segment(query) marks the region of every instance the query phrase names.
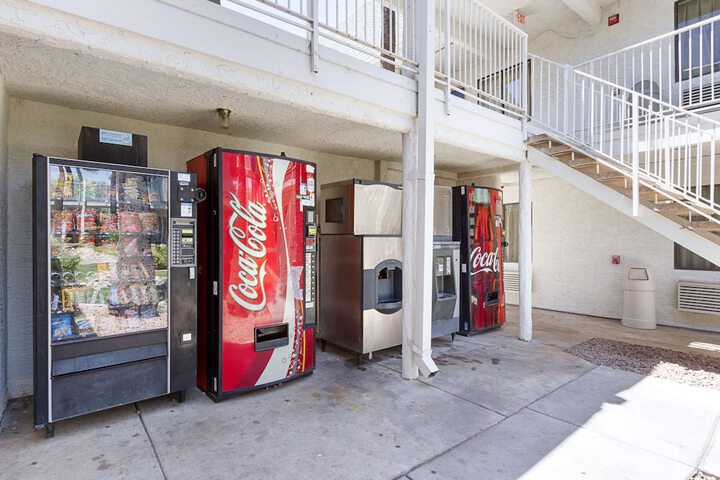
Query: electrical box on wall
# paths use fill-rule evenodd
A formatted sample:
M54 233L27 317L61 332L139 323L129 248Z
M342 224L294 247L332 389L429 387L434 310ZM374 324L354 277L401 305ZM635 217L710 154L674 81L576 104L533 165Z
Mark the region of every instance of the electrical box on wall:
M608 26L613 26L619 23L620 21L620 17L619 12L608 17Z

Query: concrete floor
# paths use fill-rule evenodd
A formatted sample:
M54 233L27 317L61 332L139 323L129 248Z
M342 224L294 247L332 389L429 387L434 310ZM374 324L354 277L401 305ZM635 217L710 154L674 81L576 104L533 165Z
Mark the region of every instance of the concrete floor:
M401 381L399 350L384 351L358 368L351 356L334 350L318 354L317 370L313 375L268 391L258 392L216 404L194 391L182 405L166 397L58 423L53 440L32 429L32 408L28 399L12 402L3 419L0 434L0 478L136 478L140 479L223 478L412 479L634 479L686 479L697 469L720 475L720 392L596 366L564 352L564 348L595 336L719 355L720 335L668 328L650 332L627 330L614 321L543 311L535 311L536 340L528 344L515 339L518 312L511 307L507 326L480 336L434 341L434 354L441 373L427 381ZM688 345L700 345L711 350L698 350Z

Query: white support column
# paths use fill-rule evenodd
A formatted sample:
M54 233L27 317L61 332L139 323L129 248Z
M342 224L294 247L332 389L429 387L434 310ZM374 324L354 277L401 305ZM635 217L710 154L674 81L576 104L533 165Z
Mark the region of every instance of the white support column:
M520 277L519 296L519 339L525 341L531 341L532 337L532 234L531 211L532 181L532 165L526 160L519 166L519 273Z
M7 228L2 228L0 232L0 417L3 412L7 398L7 372L8 368L7 355L8 322L9 318L7 304ZM8 146L8 97L3 76L0 72L0 225L8 225Z
M403 321L402 376L407 379L417 378L419 372L425 377L434 375L438 369L431 357L431 330L432 288L431 280L434 171L434 120L431 115L434 85L434 28L435 0L414 1L415 39L415 58L419 65L418 80L418 107L417 118L411 131L403 135Z

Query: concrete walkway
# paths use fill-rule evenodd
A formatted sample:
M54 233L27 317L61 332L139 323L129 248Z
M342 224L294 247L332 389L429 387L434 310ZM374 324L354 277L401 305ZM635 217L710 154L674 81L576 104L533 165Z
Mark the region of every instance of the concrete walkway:
M401 381L399 350L384 351L358 368L352 357L336 350L318 354L318 367L313 376L266 391L258 392L216 404L194 391L182 405L166 397L58 423L53 440L32 429L32 408L28 400L13 401L3 419L0 435L0 479L49 478L228 479L453 479L687 479L697 468L720 476L720 392L595 366L562 351L565 347L587 339L587 328L573 336L571 327L587 323L612 339L632 341L621 334L637 335L612 321L540 311L536 342L523 343L514 338L516 310L510 310L511 321L501 329L478 336L434 342L434 355L441 369L437 376L427 381ZM695 341L707 345L720 345L720 335L665 328L651 333L650 344L679 349Z

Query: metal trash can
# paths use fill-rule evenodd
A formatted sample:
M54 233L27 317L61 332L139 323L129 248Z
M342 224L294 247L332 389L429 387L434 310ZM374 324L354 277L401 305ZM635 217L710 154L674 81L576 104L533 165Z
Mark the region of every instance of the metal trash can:
M655 283L648 269L644 267L630 267L623 281L623 311L622 324L627 327L641 329L656 329L656 321Z

